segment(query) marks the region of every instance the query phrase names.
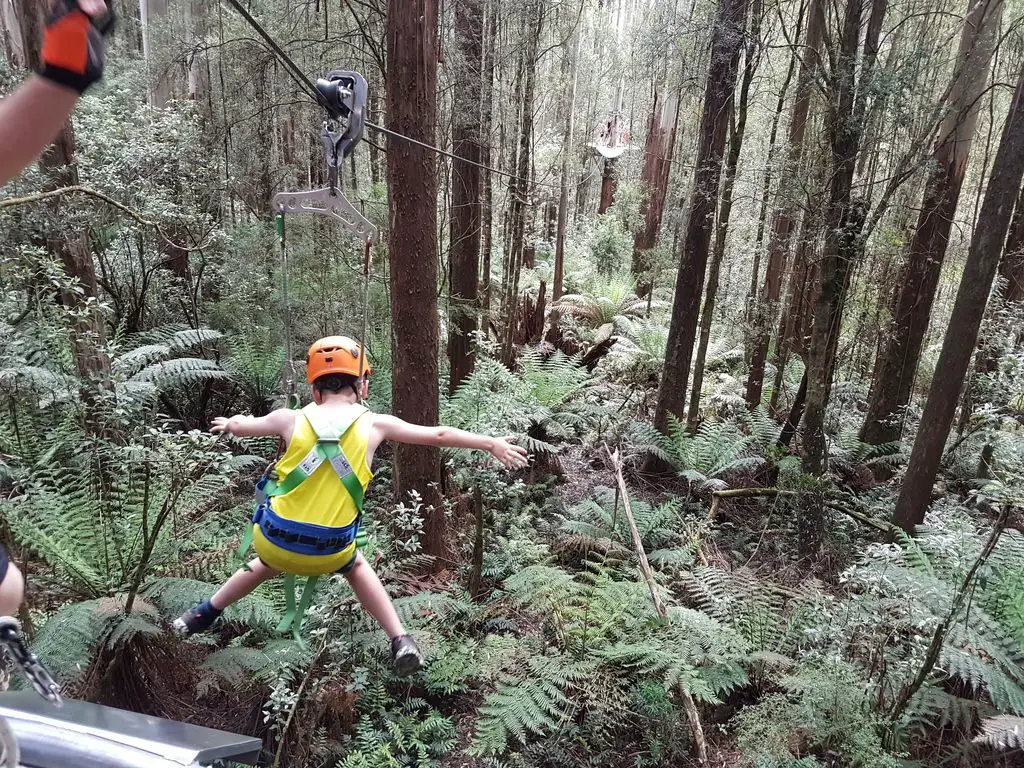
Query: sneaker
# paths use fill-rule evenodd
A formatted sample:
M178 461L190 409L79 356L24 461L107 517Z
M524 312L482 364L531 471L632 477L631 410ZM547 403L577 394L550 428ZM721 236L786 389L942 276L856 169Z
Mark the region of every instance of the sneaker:
M20 752L19 747L13 732L8 723L5 719L0 718L0 765L3 768L19 768Z
M394 637L391 642L391 650L394 672L400 677L410 676L422 668L424 659L415 641L409 634Z
M185 612L173 622L172 626L175 632L182 636L186 637L209 630L222 613L215 608L206 600Z

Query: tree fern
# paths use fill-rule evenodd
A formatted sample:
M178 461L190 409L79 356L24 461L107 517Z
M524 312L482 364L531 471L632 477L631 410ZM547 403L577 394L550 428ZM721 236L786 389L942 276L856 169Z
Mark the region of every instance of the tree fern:
M244 390L250 402L250 406L258 416L268 412L271 403L278 390L278 382L286 361L285 347L272 341L268 330L256 328L254 335L233 337L229 344L231 355L224 363L224 368Z
M633 428L633 439L640 450L652 453L672 465L681 475L703 491L719 490L728 486L727 477L740 471L750 469L764 463L763 457L756 455L756 438L743 432L734 422L703 421L695 434L689 434L685 424L670 414L668 435L660 433L648 424L638 422Z

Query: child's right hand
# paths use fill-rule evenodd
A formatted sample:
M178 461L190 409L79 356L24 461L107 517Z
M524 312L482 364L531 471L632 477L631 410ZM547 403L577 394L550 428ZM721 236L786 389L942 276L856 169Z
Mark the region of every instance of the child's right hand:
M500 462L508 469L518 469L524 467L528 463L527 450L523 447L509 443L514 437L510 436L505 438L493 438L493 443L490 450L491 455Z
M215 434L230 434L229 423L229 418L221 416L217 416L213 420L210 427L210 431Z

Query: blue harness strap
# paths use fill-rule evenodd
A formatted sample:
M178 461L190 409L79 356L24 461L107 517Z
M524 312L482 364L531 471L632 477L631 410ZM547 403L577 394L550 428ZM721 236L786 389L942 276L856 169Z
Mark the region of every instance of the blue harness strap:
M360 518L344 527L329 527L287 519L278 515L267 500L257 506L252 519L253 526L258 526L266 539L282 549L301 555L316 556L331 555L340 553L355 541L359 530Z

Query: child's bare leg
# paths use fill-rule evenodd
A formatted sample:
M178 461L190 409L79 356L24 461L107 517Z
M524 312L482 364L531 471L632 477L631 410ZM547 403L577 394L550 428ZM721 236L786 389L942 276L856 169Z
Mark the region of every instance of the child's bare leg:
M0 616L16 617L24 595L24 578L18 569L12 562L7 569L6 575L0 583Z
M357 552L355 565L344 575L357 597L362 607L374 618L387 634L392 639L406 634L403 626L390 598L373 569L361 554Z
M209 630L224 609L251 593L257 586L280 574L256 558L245 568L240 569L209 599L188 610L173 622L174 630L183 635L188 635Z
M248 564L248 569L242 568L237 571L228 580L209 600L212 606L219 611L222 611L234 603L248 595L266 581L281 574L264 563L257 557Z

